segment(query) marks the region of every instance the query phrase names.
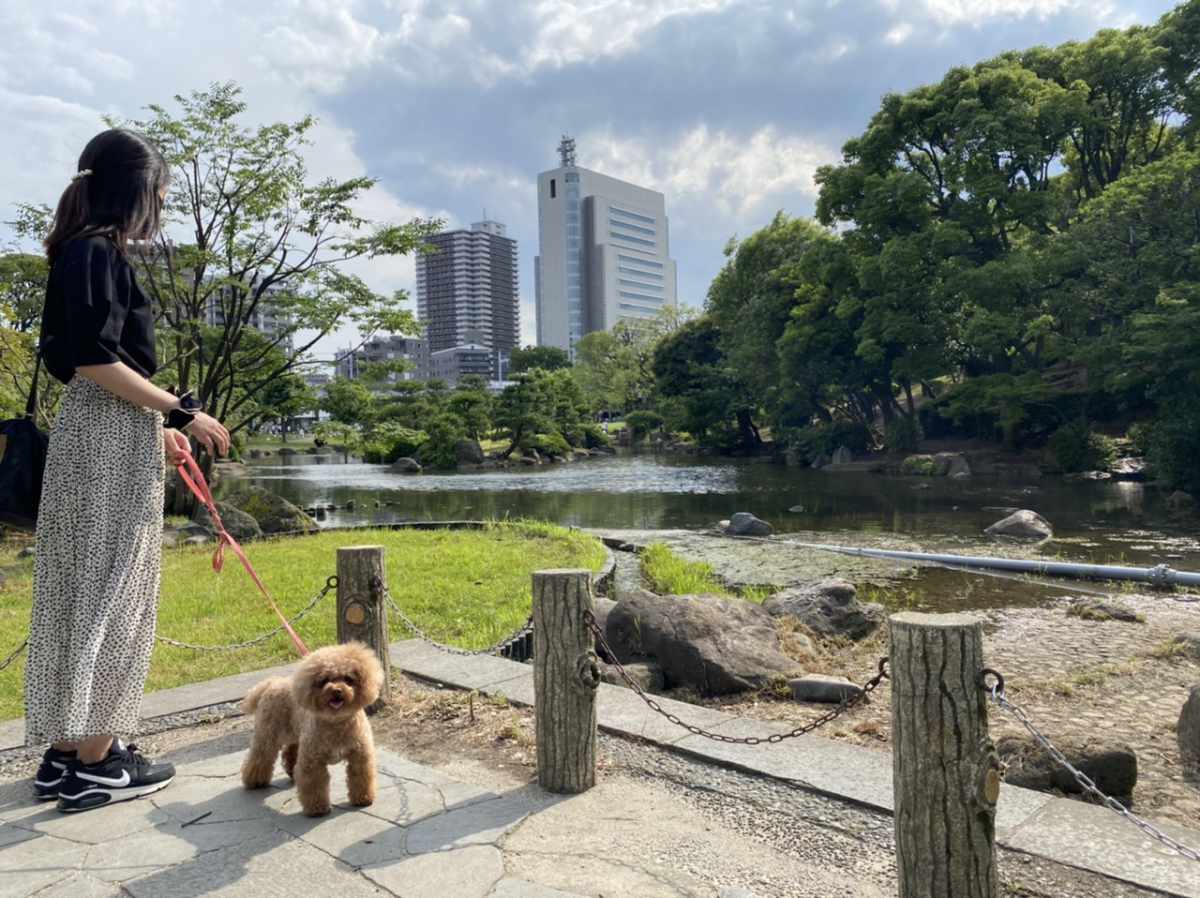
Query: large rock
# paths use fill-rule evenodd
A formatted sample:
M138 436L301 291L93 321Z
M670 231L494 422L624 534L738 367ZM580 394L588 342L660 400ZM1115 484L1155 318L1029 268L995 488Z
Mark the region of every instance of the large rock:
M319 528L315 521L301 509L279 496L261 487L246 487L225 499L228 504L250 515L257 523L263 534L298 532L317 532Z
M1183 762L1187 765L1200 768L1200 685L1192 688L1188 699L1183 708L1176 728L1178 745Z
M1126 605L1114 600L1088 597L1076 599L1068 606L1067 614L1084 620L1100 621L1145 622L1145 617Z
M473 439L462 439L455 444L456 457L458 464L473 465L481 465L485 460L485 454L479 442Z
M798 701L838 704L859 696L864 692L863 688L842 677L811 674L788 681L794 699Z
M854 585L844 580L832 579L815 584L783 590L772 595L763 604L763 609L772 616L793 616L815 633L824 637L837 636L858 640L871 635L887 617L883 606L873 603L859 603Z
M661 668L668 687L691 686L706 695L722 695L760 688L779 678L787 678L801 673L796 662L781 652L779 636L771 616L747 600L708 595L688 596L659 596L641 589L628 593L609 613L605 637L622 662L653 657Z
M1128 457L1119 459L1110 467L1110 472L1116 477L1126 480L1140 481L1145 479L1146 460L1141 457Z
M994 538L1034 541L1047 540L1053 538L1053 531L1049 522L1037 513L1026 509L1017 511L1000 521L985 529L985 533Z
M411 474L420 474L422 471L422 467L416 460L407 457L403 457L398 459L390 465L389 471L394 473Z
M833 454L831 459L830 464L835 465L851 464L854 460L852 451L848 448L843 446L837 449Z
M1178 511L1190 510L1196 506L1196 500L1192 495L1186 492L1177 490L1169 495L1167 499L1167 504L1168 508Z
M725 531L726 535L741 536L769 536L774 532L770 524L759 519L751 513L740 512L733 515Z
M662 670L656 662L630 662L622 666L627 676L645 692L650 693L661 693L665 688L665 678ZM601 674L603 682L629 689L629 684L617 669L615 665L601 662Z
M1051 735L1051 740L1072 765L1091 778L1102 792L1120 798L1130 798L1137 781L1137 755L1128 745L1097 738L1073 739ZM1058 790L1070 794L1082 793L1083 789L1069 772L1064 769L1030 736L1004 736L997 741L996 748L1001 760L1009 766L1004 780L1010 784L1040 791Z
M901 474L911 476L948 477L963 479L971 476L971 469L963 453L944 452L933 455L912 455L905 458L901 465Z
M253 516L226 502L216 502L217 511L226 530L240 542L263 537L263 532L257 521ZM215 535L216 530L207 507L199 505L191 517L194 522Z

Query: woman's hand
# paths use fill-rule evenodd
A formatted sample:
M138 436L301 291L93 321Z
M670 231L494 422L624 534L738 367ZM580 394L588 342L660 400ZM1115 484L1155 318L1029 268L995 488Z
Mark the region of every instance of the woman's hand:
M186 436L178 430L169 428L164 428L164 446L167 462L173 466L178 466L184 462L186 456L190 454L190 444Z
M203 412L196 412L192 421L186 428L187 433L194 438L207 449L210 454L223 456L227 455L230 444L230 436L227 430L221 423L211 416Z

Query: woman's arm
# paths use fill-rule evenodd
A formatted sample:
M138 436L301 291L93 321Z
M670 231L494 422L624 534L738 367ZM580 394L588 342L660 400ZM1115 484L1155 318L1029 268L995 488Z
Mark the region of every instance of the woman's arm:
M135 405L152 409L164 413L180 407L179 399L167 391L158 387L122 362L108 364L79 366L76 372L99 385L111 393Z

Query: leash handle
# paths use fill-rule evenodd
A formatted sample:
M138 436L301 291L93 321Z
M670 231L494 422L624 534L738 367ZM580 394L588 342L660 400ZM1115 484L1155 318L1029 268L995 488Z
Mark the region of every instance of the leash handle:
M214 527L217 531L218 543L213 558L212 565L215 572L219 573L223 569L225 547L228 545L280 621L300 656L309 655L309 649L279 609L240 544L226 529L220 517L210 488L200 467L190 453L185 453L176 467L181 480L207 509Z

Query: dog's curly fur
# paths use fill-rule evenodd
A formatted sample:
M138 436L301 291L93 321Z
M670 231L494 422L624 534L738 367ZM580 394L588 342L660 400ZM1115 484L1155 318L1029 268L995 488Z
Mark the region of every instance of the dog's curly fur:
M331 811L328 765L346 761L349 799L356 806L372 805L376 796L375 754L372 731L364 710L378 699L383 680L383 670L372 650L358 642L320 648L306 657L292 678L275 677L261 682L250 691L242 703L243 711L256 715L253 741L242 767L242 780L247 789L266 787L272 780L276 757L282 752L284 771L294 779L304 814L318 817Z

